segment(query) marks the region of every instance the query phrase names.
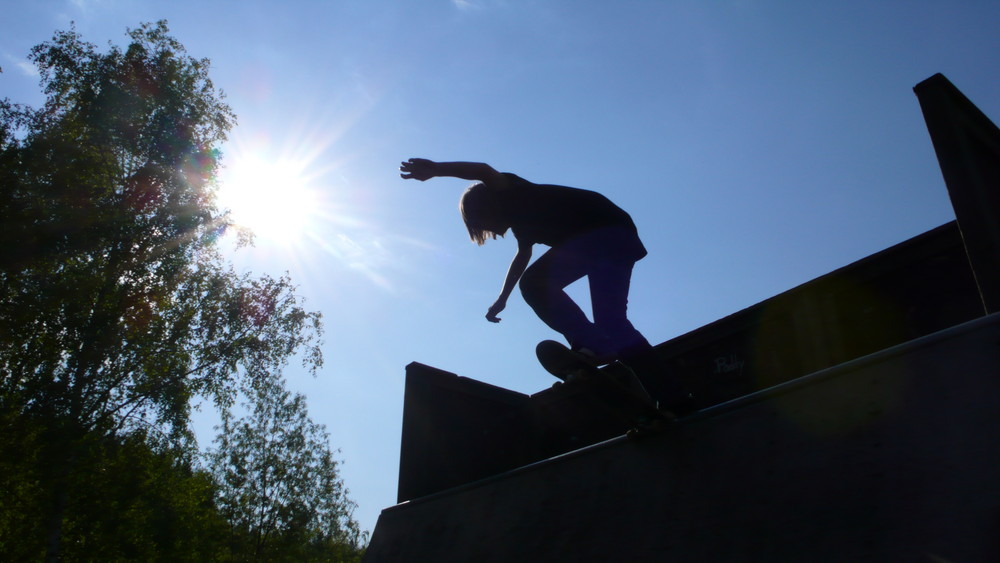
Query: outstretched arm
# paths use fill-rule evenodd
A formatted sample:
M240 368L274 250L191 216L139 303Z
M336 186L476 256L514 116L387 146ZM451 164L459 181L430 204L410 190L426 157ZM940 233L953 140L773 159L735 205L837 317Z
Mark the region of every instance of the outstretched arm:
M466 162L438 162L421 158L412 158L400 164L401 177L405 179L414 179L422 181L435 177L454 177L469 180L477 180L494 187L503 187L505 183L504 176L486 163Z
M490 322L497 323L501 320L497 315L505 309L507 301L514 288L529 264L532 254L532 245L529 243L522 243L519 241L517 252L509 267L501 293L498 299L488 310L486 317Z

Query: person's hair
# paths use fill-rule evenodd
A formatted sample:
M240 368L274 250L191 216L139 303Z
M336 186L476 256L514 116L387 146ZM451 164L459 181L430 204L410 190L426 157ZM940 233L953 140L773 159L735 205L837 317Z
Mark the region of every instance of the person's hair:
M484 183L478 182L469 187L462 195L459 206L462 217L472 240L479 245L483 245L490 238L495 239L499 236L504 236L490 230L483 225L484 220L495 214L499 202Z

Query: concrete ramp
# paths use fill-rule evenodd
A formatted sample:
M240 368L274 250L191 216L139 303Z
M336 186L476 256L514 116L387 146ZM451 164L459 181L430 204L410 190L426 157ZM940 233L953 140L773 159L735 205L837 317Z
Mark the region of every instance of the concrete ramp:
M1000 316L992 315L954 327L704 410L663 434L638 441L614 439L384 509L379 519L364 561L496 561L500 562L567 561L1000 561Z

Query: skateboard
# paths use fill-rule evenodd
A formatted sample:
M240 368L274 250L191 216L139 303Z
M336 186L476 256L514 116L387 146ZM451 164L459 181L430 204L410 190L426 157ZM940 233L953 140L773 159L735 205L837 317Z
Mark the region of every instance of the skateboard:
M606 406L617 414L629 420L634 426L626 432L626 436L633 439L658 432L668 423L675 419L670 414L660 411L653 400L643 388L634 372L624 364L616 362L602 369L595 365L584 356L570 349L562 343L551 340L545 340L536 345L536 355L540 363L547 371L561 380L556 385L564 384L580 386L593 394Z

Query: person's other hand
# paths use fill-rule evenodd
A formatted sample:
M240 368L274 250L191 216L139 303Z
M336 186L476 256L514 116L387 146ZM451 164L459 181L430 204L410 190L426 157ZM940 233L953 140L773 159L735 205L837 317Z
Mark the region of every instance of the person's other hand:
M489 309L486 315L486 319L491 322L495 323L499 323L502 319L496 316L505 309L507 303L500 301L496 301Z

